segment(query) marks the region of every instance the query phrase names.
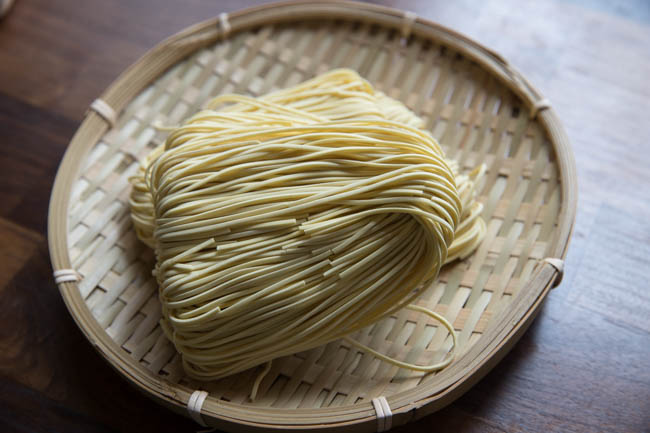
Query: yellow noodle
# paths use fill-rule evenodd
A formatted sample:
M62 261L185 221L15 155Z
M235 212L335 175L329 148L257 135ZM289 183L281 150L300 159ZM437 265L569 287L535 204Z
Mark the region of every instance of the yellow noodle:
M157 263L154 272L159 285L163 316L161 326L182 356L183 367L191 377L212 380L344 337L352 344L398 366L426 372L446 367L453 357L432 366L417 366L391 359L349 339L348 335L406 306L441 321L456 342L454 329L443 317L421 307L409 305L427 285L435 279L442 264L471 254L486 233L479 203L475 201L476 188L486 169L482 166L464 175L455 161L446 160L438 144L429 133L422 130L423 122L402 104L375 90L352 70L336 70L298 85L258 98L235 95L218 96L204 109L170 132L165 144L151 152L134 178L130 201L134 225L139 238L156 251ZM256 381L254 395L264 373Z

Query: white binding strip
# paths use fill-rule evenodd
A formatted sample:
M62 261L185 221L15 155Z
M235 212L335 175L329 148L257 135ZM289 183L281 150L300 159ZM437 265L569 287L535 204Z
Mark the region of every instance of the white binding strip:
M76 270L72 269L62 269L60 270L56 270L53 274L56 284L60 284L66 282L79 281L81 280L81 276Z
M187 410L190 416L193 420L199 424L204 427L209 427L204 421L201 415L202 406L204 402L208 395L207 391L195 390L191 395L188 401L187 406Z
M561 282L563 278L564 270L564 262L562 259L556 258L546 258L542 261L548 263L555 268L558 273L558 276L555 280L552 287L553 288L557 287Z
M404 11L402 23L401 33L404 38L408 38L410 35L414 24L417 18L416 14L410 11Z
M384 396L380 396L380 397L372 399L372 403L374 408L376 412L377 422L377 432L384 432L390 430L392 427L392 412L388 403Z
M104 119L108 123L110 127L114 127L117 119L116 113L114 109L104 101L101 99L95 99L91 105L90 104L90 109L94 111Z
M549 100L545 98L539 100L536 100L531 109L530 115L530 119L532 120L536 118L537 114L541 111L545 109L550 108L551 104Z
M231 30L231 26L229 22L228 14L224 12L223 12L218 15L220 29L221 27L222 37L227 37Z

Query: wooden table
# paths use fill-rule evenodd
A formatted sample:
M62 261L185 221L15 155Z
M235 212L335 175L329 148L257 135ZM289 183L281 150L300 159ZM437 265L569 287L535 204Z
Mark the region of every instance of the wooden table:
M467 1L386 1L381 3L412 11L464 33L503 54L544 92L565 122L575 152L580 182L579 210L563 284L552 292L540 316L508 356L471 391L443 411L395 431L467 432L471 431L650 432L650 102L650 7L645 0L607 2L603 0L526 2L497 0ZM135 391L100 358L73 323L52 280L46 240L47 208L51 186L62 154L90 102L124 69L159 40L197 21L247 5L254 1L82 1L19 0L0 28L0 232L0 431L133 432L196 431L194 422L168 412Z

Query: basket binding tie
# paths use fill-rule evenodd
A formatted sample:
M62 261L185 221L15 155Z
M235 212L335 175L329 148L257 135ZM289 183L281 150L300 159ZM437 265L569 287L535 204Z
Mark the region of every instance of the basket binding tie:
M76 282L81 281L82 277L76 270L72 269L62 269L58 270L55 270L53 273L54 278L57 285L62 283L69 282Z
M406 39L410 36L413 26L417 19L417 15L410 11L404 11L402 22L401 33L402 37Z
M201 410L204 403L208 395L208 392L201 390L195 390L191 395L187 403L187 410L191 418L200 425L204 427L209 427L205 422L201 414ZM210 430L205 430L205 432L215 430L214 429Z
M374 408L376 412L377 422L377 432L384 432L390 430L392 427L392 412L386 398L383 396L372 399L372 403Z
M111 106L102 99L98 98L93 101L89 108L91 110L98 114L101 117L109 124L110 128L112 128L115 126L117 117L116 112Z
M530 115L530 120L534 120L541 111L547 109L551 107L551 103L550 102L547 98L543 98L538 100L534 102L531 108Z
M548 258L548 257L543 260L543 263L547 263L557 270L558 276L554 281L552 287L553 288L557 287L561 282L563 278L564 270L564 261L559 258Z
M218 19L219 27L221 31L221 36L224 38L228 36L231 30L231 26L229 22L228 15L228 13L223 12L219 14Z

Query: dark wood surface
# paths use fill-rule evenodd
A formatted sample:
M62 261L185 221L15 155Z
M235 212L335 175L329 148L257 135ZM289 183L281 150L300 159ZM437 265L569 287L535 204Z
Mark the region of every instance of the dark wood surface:
M503 54L544 92L564 120L577 160L580 194L579 210L563 284L552 292L540 316L508 356L482 381L452 405L431 416L394 431L467 432L650 432L650 98L650 3L645 0L615 1L474 1L387 1L382 3L412 11L464 33ZM82 1L18 0L10 14L0 23L0 285L0 432L164 432L197 431L195 423L163 409L135 391L96 354L71 319L52 280L46 240L47 203L57 166L89 103L125 68L159 40L195 22L254 3L250 1L94 0Z

